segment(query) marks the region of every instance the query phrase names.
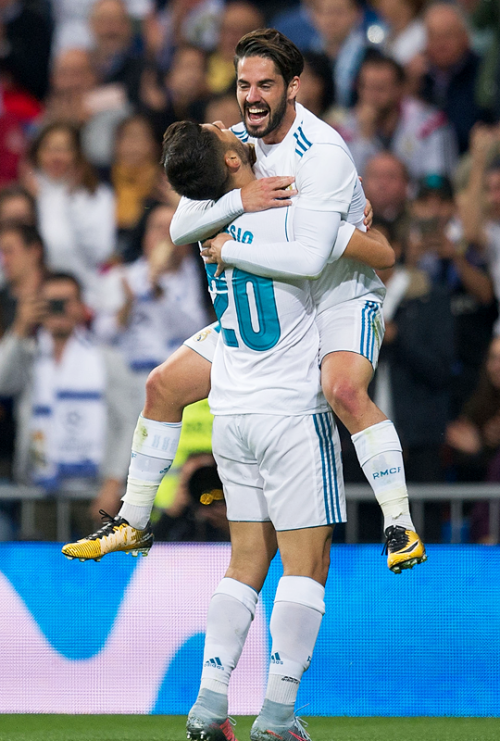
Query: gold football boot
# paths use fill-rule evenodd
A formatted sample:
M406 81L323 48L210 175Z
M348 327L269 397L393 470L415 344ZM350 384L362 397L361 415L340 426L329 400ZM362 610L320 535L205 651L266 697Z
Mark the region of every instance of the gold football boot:
M103 510L98 510L105 524L94 533L74 543L70 543L63 546L62 553L70 560L77 558L81 561L91 560L100 561L103 556L109 553L122 551L136 557L140 554L147 556L154 540L150 522L144 530L139 530L133 527L124 519L118 516L114 518Z

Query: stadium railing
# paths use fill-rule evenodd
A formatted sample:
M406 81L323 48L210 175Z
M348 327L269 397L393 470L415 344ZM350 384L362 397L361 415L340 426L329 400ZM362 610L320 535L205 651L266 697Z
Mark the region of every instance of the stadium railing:
M425 532L425 514L424 507L426 502L450 502L451 543L461 543L464 503L481 500L489 500L489 535L492 542L500 542L500 484L479 484L442 484L408 485L412 511L412 518L418 532ZM41 487L7 484L0 486L0 501L19 501L21 505L20 530L19 537L23 540L36 539L35 524L35 502L48 499L47 493ZM75 501L91 501L98 490L90 488L83 490L60 490L57 495L51 497L55 503L58 541L67 541L71 536L71 504ZM357 543L359 538L359 503L374 500L372 490L366 485L346 485L347 508L346 543Z

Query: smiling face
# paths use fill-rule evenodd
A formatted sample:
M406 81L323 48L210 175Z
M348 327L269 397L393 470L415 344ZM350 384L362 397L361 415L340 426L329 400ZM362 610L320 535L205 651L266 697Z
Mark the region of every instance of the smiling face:
M268 144L277 143L283 139L295 118L295 100L300 84L298 77L294 77L287 87L282 75L278 72L274 63L270 58L257 56L242 57L238 64L237 87L237 98L243 120L249 134L254 137L264 139Z

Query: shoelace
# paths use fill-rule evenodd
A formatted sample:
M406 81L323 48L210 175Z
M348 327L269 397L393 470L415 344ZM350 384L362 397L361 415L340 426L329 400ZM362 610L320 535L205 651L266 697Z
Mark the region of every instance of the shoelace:
M87 540L97 539L103 536L107 535L114 526L115 522L115 518L105 511L100 508L99 513L104 524L94 533L88 536ZM107 520L107 522L104 521Z
M295 716L295 721L298 728L304 735L304 739L310 741L312 741L311 740L305 729L308 725L306 721L301 718L297 716Z

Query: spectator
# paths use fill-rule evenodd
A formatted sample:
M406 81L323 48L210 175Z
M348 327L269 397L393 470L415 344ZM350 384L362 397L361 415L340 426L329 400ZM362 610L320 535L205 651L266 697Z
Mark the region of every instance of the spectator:
M403 70L393 59L372 57L364 62L360 71L358 83L358 102L353 110L340 112L332 122L345 139L351 151L360 174L364 175L367 162L375 154L383 150L389 150L405 164L412 179L418 179L428 174L450 174L456 162L456 143L453 131L446 122L445 115L416 99L404 95L405 74Z
M123 90L129 102L135 106L139 103L139 93L141 76L144 68L144 62L134 48L132 21L123 0L95 0L90 16L90 22L93 38L93 44L91 52L93 65L99 84L114 84Z
M413 218L409 235L408 260L426 272L434 284L447 288L450 293L452 311L455 321L455 363L453 381L451 387L451 414L456 415L477 384L479 372L489 344L496 315L493 286L482 250L464 239L462 225L458 216L451 183L443 176L429 176L420 183L412 208Z
M44 124L56 121L65 121L81 128L82 145L86 156L93 165L103 168L110 167L114 146L114 137L117 125L128 115L132 113L132 106L127 100L124 89L112 84L99 85L93 68L89 51L82 49L68 48L59 52L54 58L51 77L51 85L43 117Z
M193 255L190 246L174 246L170 238L170 225L175 209L159 204L148 213L143 244L143 257L124 267L115 268L108 277L104 288L108 305L96 318L95 331L105 342L115 343L136 375L141 409L147 374L160 364L190 336L210 320L204 305L202 287L198 266L201 262L198 256Z
M205 123L212 123L215 121L222 121L225 125L228 128L241 122L241 115L235 94L232 90L231 92L209 98L205 111Z
M95 278L101 266L112 254L115 246L115 208L113 194L109 187L100 184L93 170L83 156L78 130L69 124L54 122L43 129L33 143L30 155L31 165L35 169L26 173L25 185L36 199L40 229L46 249L47 266L53 270L72 271L83 285L86 299L92 304Z
M481 248L486 259L492 281L497 302L500 301L500 158L490 159L491 152L497 150L500 143L500 127L490 127L479 124L472 130L470 151L471 155L471 168L467 186L459 195L459 208L464 230L465 240ZM494 329L495 334L500 334L500 324L498 321Z
M379 273L387 289L383 310L386 329L375 380L374 398L377 404L395 423L402 443L407 479L414 482L435 482L443 479L440 452L448 416L449 388L452 373L454 328L448 292L440 287L433 287L425 273L419 269L410 267L403 263ZM397 254L401 254L401 246L392 241Z
M375 218L384 220L391 225L391 230L395 238L399 243L403 243L406 238L411 217L409 199L410 180L405 164L393 154L387 151L383 151L368 160L363 180L363 186L367 197L371 202Z
M121 358L111 349L96 347L84 327L85 311L78 283L70 274L51 274L46 277L38 298L20 301L13 327L0 342L0 393L17 396L17 432L15 448L15 478L17 482L41 484L50 492L66 486L86 488L93 482L99 485L99 491L90 508L91 519L97 520L100 507L114 515L118 509L120 495L128 467L135 411L131 403L132 396L130 378ZM41 328L32 336L39 323Z
M446 440L453 452L452 460L455 477L460 481L500 481L500 338L496 337L491 342L479 382L474 392L464 406L459 417L447 425Z
M480 108L477 102L478 75L480 67L480 58L470 47L469 34L466 20L459 8L449 4L439 3L426 10L425 23L427 31L427 44L424 57L425 73L422 80L420 92L423 98L429 103L443 111L456 132L460 155L468 150L470 132L475 122L485 119L486 112Z
M10 221L0 228L0 259L6 284L0 290L0 337L11 328L16 316L18 302L29 302L34 300L41 286L45 273L43 258L43 248L40 236L35 227ZM12 398L4 398L0 399L0 477L11 477L14 448L15 429ZM13 525L12 516L15 520L16 506L0 506L0 532L2 528L2 518L4 525L9 522ZM11 526L10 531L12 536L13 530Z
M137 114L124 120L117 129L115 144L115 156L111 171L111 180L116 199L116 218L120 248L117 250L121 254L125 253L134 230L142 216L147 199L154 193L162 172L159 163L159 148L155 139L153 130L147 118Z
M229 542L229 526L226 514L226 507L222 488L213 456L207 453L194 453L184 463L173 503L162 515L154 528L155 538L160 541L215 542Z
M25 189L19 185L14 185L0 190L0 227L13 222L24 224L31 226L36 226L37 222L36 202L33 196Z
M425 50L426 34L425 26L420 16L422 11L426 4L426 0L375 0L374 5L377 12L387 25L388 31L383 44L383 49L386 54L404 67L418 54Z
M39 291L45 273L44 258L44 252L41 237L34 226L11 222L0 227L0 255L3 272L7 283L0 291L0 337L11 327L15 317L18 301L27 301L35 298Z
M358 0L316 0L312 7L312 19L321 41L314 50L324 52L330 60L334 81L336 101L341 107L349 107L353 104L354 98L356 78L367 51L367 45L366 36L362 28L362 10Z
M304 59L304 69L300 79L301 81L299 92L297 96L297 101L317 116L321 118L325 115L334 103L335 95L334 83L329 58L324 54L307 51L303 53Z
M92 45L92 35L89 23L89 18L94 0L54 0L52 2L55 23L53 47L57 55L66 48L76 48L89 49ZM144 22L152 12L154 5L154 0L125 0L126 10L135 24Z
M167 71L170 66L175 49L180 45L193 45L207 52L211 51L216 47L220 19L224 6L224 0L171 0L162 11L158 11L145 30L145 39L148 55L154 59L163 71Z
M286 36L303 52L308 50L317 48L320 40L317 30L313 22L312 14L314 5L314 0L301 0L298 6L290 8L276 16L272 22L271 27L275 28Z
M14 107L19 106L27 111L30 105L29 99L23 99L23 92L41 102L45 96L48 88L48 70L51 46L52 26L48 4L42 0L0 0L0 34L2 41L0 52L0 72L6 93L11 99L5 103ZM18 107L17 113L21 112Z
M153 70L146 71L142 79L141 93L142 109L153 125L157 137L160 142L168 125L177 120L191 120L200 123L204 121L207 98L207 88L206 84L207 64L206 54L197 47L185 45L177 48L172 60L171 67L160 81Z
M226 92L235 82L236 75L234 65L234 59L235 47L242 36L256 29L264 27L264 18L258 9L251 3L244 0L233 0L226 5L223 13L216 48L210 55L208 59L208 71L207 82L209 91L214 94Z

